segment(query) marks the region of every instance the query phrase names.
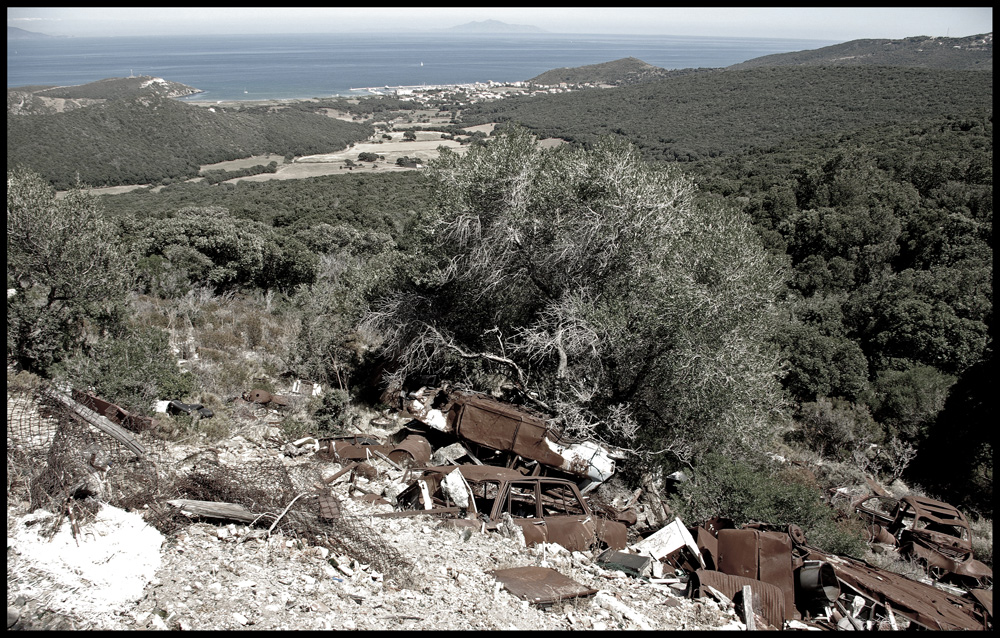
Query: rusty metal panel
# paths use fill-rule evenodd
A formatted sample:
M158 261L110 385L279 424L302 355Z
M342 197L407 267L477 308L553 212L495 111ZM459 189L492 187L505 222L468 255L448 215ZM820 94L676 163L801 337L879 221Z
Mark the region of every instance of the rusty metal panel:
M521 479L525 477L525 475L515 470L502 467L485 465L461 465L458 469L468 481L472 482L495 481L507 481ZM439 470L445 468L427 468L430 469Z
M425 465L430 459L432 451L431 445L425 437L415 434L411 434L400 443L387 453L388 458L394 462L402 466Z
M92 394L73 389L71 395L75 401L95 412L107 418L114 423L134 432L141 432L154 428L153 418L134 414L117 405Z
M622 523L597 517L594 521L597 537L612 549L621 550L626 548L628 535L627 527Z
M728 574L718 571L698 569L689 581L689 592L695 597L704 595L700 588L706 585L713 587L731 599L735 598L742 590L745 585L750 585L753 592L753 609L771 625L780 629L787 618L784 593L776 585L746 577Z
M719 530L718 541L718 561L719 571L729 575L746 577L752 579L758 579L758 556L757 537L760 531L741 529Z
M449 421L457 434L471 441L495 450L512 452L521 456L544 464L558 467L563 464L565 458L552 450L546 442L547 427L544 420L507 405L481 397L462 397L456 400L449 411Z
M370 444L357 441L358 437L353 437L349 439L341 440L334 439L323 441L324 447L322 454L334 461L364 461L375 456L375 451L385 454L393 449L392 445Z
M985 630L987 622L983 610L975 601L952 595L935 587L910 579L898 574L877 568L858 560L811 550L808 559L825 561L831 564L841 584L880 604L890 603L894 612L925 628L935 630Z
M335 496L331 494L320 494L318 499L319 511L319 517L324 520L331 520L340 519L342 510L339 499Z
M512 595L535 604L548 604L562 600L595 594L598 590L583 585L553 569L533 566L527 566L508 569L495 570L491 573Z
M558 544L571 551L585 551L594 546L597 539L595 519L591 516L556 515L554 516L545 516L540 522L535 519L522 519L516 520L519 524L523 521L544 530L545 541ZM526 534L526 544L528 539Z
M759 580L775 585L782 591L785 597L785 610L788 615L786 619L791 619L797 616L795 604L795 580L792 565L792 541L788 533L772 532L762 532L759 538Z
M987 614L987 618L991 620L993 615L992 608L992 590L978 589L972 589L969 593L983 608Z
M795 582L792 567L792 542L787 534L775 532L763 532L756 529L725 529L718 532L718 568L722 573L754 579L777 586L786 600L784 607L789 619L795 618L796 612L794 597L795 593Z
M713 534L703 527L698 527L693 534L698 548L701 552L704 561L708 569L713 570L717 568L718 546L718 540Z

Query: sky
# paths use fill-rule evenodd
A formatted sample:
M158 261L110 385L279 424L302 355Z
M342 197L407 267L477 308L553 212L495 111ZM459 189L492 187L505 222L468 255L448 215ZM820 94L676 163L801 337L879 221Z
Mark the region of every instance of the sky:
M663 8L472 7L422 8L407 7L357 8L217 8L196 6L167 8L7 7L7 25L50 35L74 36L323 33L381 31L424 31L491 19L513 24L535 26L553 33L571 33L790 38L843 41L867 38L897 39L917 35L958 37L992 32L992 7L925 8L868 8L852 7L818 8L679 7Z

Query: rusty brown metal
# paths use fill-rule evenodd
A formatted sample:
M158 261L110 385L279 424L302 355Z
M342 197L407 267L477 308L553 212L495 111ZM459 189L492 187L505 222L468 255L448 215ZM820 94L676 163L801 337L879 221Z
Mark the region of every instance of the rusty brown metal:
M246 401L263 405L272 404L276 406L286 406L290 403L286 396L273 394L261 389L253 389L244 394L243 397Z
M598 590L583 585L553 569L533 566L521 567L497 570L492 572L497 581L501 583L512 595L535 604L549 604L562 600L595 594Z
M861 519L866 522L871 540L900 546L901 554L916 558L925 564L933 571L952 574L982 583L992 582L992 570L973 556L971 540L971 529L965 516L956 508L942 501L911 495L898 500L881 496L865 497L852 504Z
M799 586L805 594L826 604L836 601L840 595L840 587L833 567L828 563L821 561L805 561L798 573Z
M795 605L795 582L792 564L792 541L787 533L769 532L745 528L720 530L718 534L718 569L723 573L755 579L772 584L779 588L785 599L785 611L789 620L797 616Z
M992 590L978 589L972 589L969 593L982 607L985 611L988 622L992 622L993 613L992 610Z
M430 460L432 449L430 442L424 437L416 434L411 434L387 453L389 459L403 467L421 466L426 464Z
M833 567L842 589L846 587L867 599L882 605L890 603L894 613L906 617L912 622L925 628L935 630L983 630L988 627L984 609L974 600L953 595L935 587L907 578L902 575L880 569L858 560L843 556L827 554L811 548L807 559L826 561Z
M354 467L353 471L354 475L363 477L369 480L377 478L378 472L374 467L364 462L360 462Z
M564 464L564 458L552 450L546 441L549 429L544 420L516 407L481 396L462 396L454 400L447 414L447 422L455 433L469 440L494 450L510 452L547 465L558 467Z
M585 551L602 542L613 549L625 549L627 542L627 528L623 524L595 516L589 508L576 484L570 480L552 477L526 476L514 470L500 467L470 465L423 468L423 476L396 497L399 507L429 507L428 512L435 513L447 510L459 513L462 509L440 507L445 503L439 488L444 476L458 469L473 492L474 501L481 513L485 515L488 529L496 529L506 514L523 530L526 545L530 546L545 542L557 543L572 551ZM424 483L433 502L428 506L421 494L420 482Z
M386 505L391 504L381 496L376 494L365 493L355 497L355 499L364 502L376 505L380 505L384 504Z
M342 510L339 499L335 496L331 494L326 494L320 493L318 499L319 513L319 517L324 520L331 520L340 519Z
M319 454L323 457L339 462L352 461L365 461L375 456L374 452L387 453L393 449L392 445L382 444L376 438L354 435L356 436L325 439L321 440Z
M718 545L718 540L713 534L703 527L699 527L691 532L701 553L707 569L713 570L717 568Z
M73 390L71 395L75 401L115 423L133 432L141 432L153 429L155 427L153 418L134 414L115 404L92 394L77 390Z
M720 571L698 569L690 576L688 589L690 597L698 597L704 595L702 588L707 585L715 588L732 600L741 592L744 586L750 585L753 592L753 608L770 625L777 628L781 628L788 617L788 613L785 607L787 598L778 586L752 578L724 573Z

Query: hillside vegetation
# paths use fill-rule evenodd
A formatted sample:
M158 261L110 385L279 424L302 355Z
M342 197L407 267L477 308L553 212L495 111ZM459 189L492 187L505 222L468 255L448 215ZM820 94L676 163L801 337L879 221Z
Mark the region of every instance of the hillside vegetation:
M621 136L635 143L649 160L685 161L773 146L819 131L844 132L875 124L894 124L929 115L966 113L992 102L992 73L892 67L770 67L708 73L698 73L609 90L596 89L533 97L513 97L500 101L473 105L461 114L461 123L466 126L493 121L519 123L542 137L557 137L588 146L604 135Z
M154 93L116 99L66 112L48 115L7 115L7 167L22 166L35 170L58 189L67 189L79 182L92 186L158 183L164 180L197 176L201 165L261 154L298 155L327 152L344 148L351 142L366 138L373 132L370 127L295 109L251 112L220 108L208 109L186 104Z
M39 315L49 290L39 258L68 262L71 274L87 272L87 246L61 235L77 252L8 242L9 302L8 343L28 370L113 390L136 360L125 345L164 359L166 336L184 353L199 352L206 362L193 370L204 393L220 397L263 378L270 392L286 372L337 388L337 396L290 429L300 436L330 422L350 423L361 399L375 405L385 381L435 377L533 403L568 429L634 449L621 475L638 488L643 470L690 473L675 502L686 519L718 514L784 524L800 522L827 487L865 487L865 476L907 481L983 516L992 514L992 443L986 419L992 391L992 70L802 64L690 72L630 86L500 100L464 109L459 126L501 121L491 135L473 138L464 157L446 151L425 173L353 175L257 184L179 184L107 198L100 215L77 193L65 204L50 204L49 183L139 181L196 170L199 164L266 152L281 153L347 142L372 128L316 115L313 105L210 111L158 97L126 97L52 116L8 116L8 165L36 160L43 178L15 170L8 179L8 234L34 235L38 216L87 212L88 234L130 261L132 297L95 297ZM846 547L861 537L849 522L823 521L824 541ZM528 133L572 142L541 150ZM379 112L378 101L363 101L356 115ZM17 276L10 276L11 251L22 251ZM629 60L599 71L645 68ZM771 463L777 454L811 468ZM101 379L88 372L87 361L101 361ZM169 375L147 386L178 387Z
M586 83L611 85L616 86L640 83L668 76L671 72L665 69L651 65L637 58L630 57L598 64L569 68L561 68L547 71L528 80L532 83L546 85L556 85L562 83L582 84Z
M764 56L733 65L728 69L743 69L770 66L800 65L805 66L894 66L917 67L958 70L992 70L992 33L957 38L917 36L900 39L861 39L817 49Z

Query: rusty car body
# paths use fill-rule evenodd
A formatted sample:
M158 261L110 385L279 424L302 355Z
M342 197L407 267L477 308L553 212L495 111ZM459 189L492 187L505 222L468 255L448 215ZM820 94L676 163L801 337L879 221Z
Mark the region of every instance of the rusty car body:
M625 549L628 531L623 523L599 517L593 513L576 484L566 478L526 476L514 470L492 466L463 465L425 468L425 474L397 497L397 504L410 509L434 510L456 504L474 521L467 519L471 526L479 527L484 524L487 530L498 530L507 516L521 529L527 546L543 543L556 543L571 551L582 551L600 545L616 549ZM467 486L467 495L456 494L454 477L450 478L456 471Z
M402 403L407 413L434 430L454 435L460 439L497 453L513 455L583 480L579 485L585 494L615 474L615 452L592 441L579 441L566 439L543 418L527 408L502 402L482 394L439 390L428 392L423 389Z
M868 526L871 538L876 541L898 546L901 554L913 557L924 563L932 574L940 578L954 575L959 580L970 580L982 585L992 584L992 570L986 565L973 557L970 527L966 518L958 509L944 502L918 496L910 495L898 500L889 497L871 496L855 502L854 509Z

